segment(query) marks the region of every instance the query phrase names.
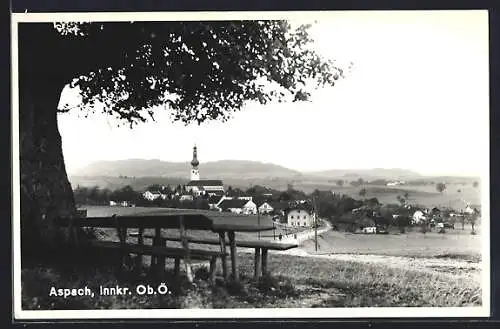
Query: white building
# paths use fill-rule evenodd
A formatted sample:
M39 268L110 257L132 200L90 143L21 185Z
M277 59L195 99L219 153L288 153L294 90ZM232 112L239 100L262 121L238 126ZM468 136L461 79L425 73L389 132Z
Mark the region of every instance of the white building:
M373 234L377 233L377 228L374 226L370 227L364 227L362 231L364 232L362 233Z
M181 201L193 201L193 196L188 194L186 195L181 195L179 199Z
M468 204L464 210L464 213L469 214L469 215L474 214L474 209L469 205Z
M274 209L268 202L264 202L258 207L259 213L263 214L267 214L271 213Z
M416 210L418 211L415 211L412 217L412 220L414 224L419 224L426 219L426 217L424 213L420 210Z
M315 215L311 211L304 209L296 208L298 209L292 209L287 212L287 224L291 226L299 226L308 227L313 226L313 225L315 221Z
M162 193L158 191L153 191L147 190L142 194L144 199L146 199L150 201L157 200L155 199L162 198L164 201L167 197L167 195Z
M238 214L244 214L248 215L253 214L253 215L257 214L257 207L255 203L251 200L239 199L225 199L216 206L222 211L227 211Z

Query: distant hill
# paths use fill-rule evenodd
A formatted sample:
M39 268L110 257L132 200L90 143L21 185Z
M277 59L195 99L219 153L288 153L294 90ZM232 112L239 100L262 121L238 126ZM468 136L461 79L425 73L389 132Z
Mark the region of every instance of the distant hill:
M361 178L366 181L381 179L392 180L412 180L456 182L471 182L470 178L440 177L429 177L410 170L394 168L390 169L377 168L371 169L339 169L311 172L301 172L278 165L253 161L225 160L212 162L200 163L200 174L202 179L222 179L225 185L231 185L235 187L248 187L252 185L263 185L278 189L285 189L288 184L304 188L327 188L335 185L337 179L352 181ZM170 162L158 160L130 159L114 161L101 161L93 163L69 174L72 185L95 185L112 187L129 184L138 187L142 187L157 183L168 184L183 184L190 180L189 173L191 166L189 162Z
M417 179L423 177L419 173L409 170L397 168L386 169L384 168L375 168L373 169L338 169L312 172L308 172L307 174L313 176L329 178L348 179L352 179L363 178L364 180L383 179Z
M115 177L119 176L138 177L171 177L189 179L189 174L190 166L189 162L170 162L158 160L128 159L129 160L107 161L101 161L93 163L70 174L70 176L102 176ZM226 179L235 178L242 179L262 178L267 179L287 177L300 177L301 173L278 165L253 161L225 160L220 161L200 163L200 173L203 179Z

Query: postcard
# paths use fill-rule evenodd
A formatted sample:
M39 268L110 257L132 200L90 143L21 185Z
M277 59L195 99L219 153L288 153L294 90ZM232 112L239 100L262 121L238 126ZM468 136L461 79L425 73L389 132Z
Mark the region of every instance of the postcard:
M14 319L122 319L295 318L482 317L490 316L489 197L489 48L487 11L379 11L43 13L12 13L13 127L13 229Z

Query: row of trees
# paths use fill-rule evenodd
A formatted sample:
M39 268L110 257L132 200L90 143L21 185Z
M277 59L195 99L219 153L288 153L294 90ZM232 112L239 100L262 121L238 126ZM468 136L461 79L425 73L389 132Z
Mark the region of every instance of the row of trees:
M111 201L119 202L126 201L130 204L149 207L150 206L174 208L199 209L209 209L208 196L204 196L200 198L196 198L192 200L181 200L177 197L168 197L165 199L161 198L151 201L144 198L142 192L136 191L130 186L126 186L112 191L106 188L102 189L96 186L90 188L86 187L77 187L74 191L74 193L76 204L83 205L109 205ZM177 188L182 189L179 185Z
M380 185L384 186L391 181L381 179L370 181L365 181L361 178L358 179L354 181L350 181L350 185L354 187L359 187L369 185ZM437 182L439 183L435 183L436 190L441 193L445 191L447 187L446 183L442 182ZM435 182L429 182L419 181L417 182L410 182L407 184L416 185L433 185ZM347 181L340 179L335 181L335 182L338 187L343 187ZM473 187L476 188L480 185L476 180L472 184ZM366 196L366 189L363 189L364 193Z

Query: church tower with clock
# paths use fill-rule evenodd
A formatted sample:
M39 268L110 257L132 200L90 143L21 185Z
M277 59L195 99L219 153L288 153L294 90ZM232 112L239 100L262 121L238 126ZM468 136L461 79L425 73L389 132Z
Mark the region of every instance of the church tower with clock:
M197 149L196 144L193 149L193 158L191 162L191 167L192 165L191 172L191 181L198 181L200 180L199 167L199 162L197 156Z
M200 164L198 158L196 144L193 148L193 157L190 163L191 164L190 177L190 182L186 185L186 189L191 192L196 196L203 194L211 196L216 195L224 195L224 188L222 180L214 180L200 179L199 166Z

